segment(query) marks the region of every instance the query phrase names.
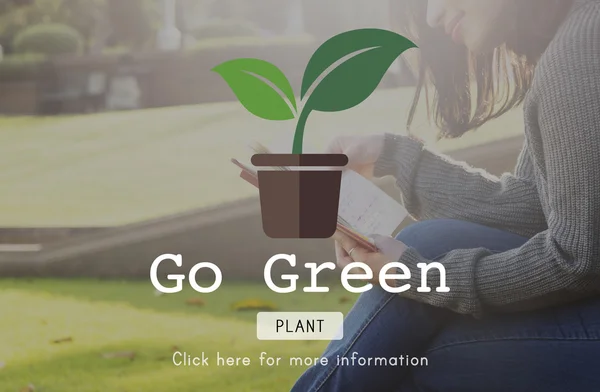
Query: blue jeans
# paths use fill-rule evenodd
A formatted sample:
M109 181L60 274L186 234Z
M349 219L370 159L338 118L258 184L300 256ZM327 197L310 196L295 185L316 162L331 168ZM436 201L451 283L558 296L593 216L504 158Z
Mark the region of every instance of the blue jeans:
M306 371L293 387L292 392L381 392L392 391L521 392L542 391L547 392L600 391L600 299L592 299L569 305L530 312L491 315L478 319L422 304L375 288L361 296L345 319L343 340L331 342L323 355L328 361L327 365L316 365ZM471 223L453 220L431 220L411 225L400 233L398 239L417 250L426 258L434 260L455 249L484 248L494 252L501 252L520 247L527 239L511 233ZM370 359L371 365L364 365Z

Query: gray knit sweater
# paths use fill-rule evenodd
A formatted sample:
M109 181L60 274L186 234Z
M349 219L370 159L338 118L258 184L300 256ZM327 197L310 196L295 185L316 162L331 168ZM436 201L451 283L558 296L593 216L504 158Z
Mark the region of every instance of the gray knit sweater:
M417 263L429 263L414 249L408 249L399 261L411 269L411 289L401 295L435 306L448 308L456 312L479 315L484 312L512 311L545 307L600 294L600 0L578 0L538 64L533 85L524 103L525 140L514 174L504 174L499 178L432 152L418 142L403 136L386 135L384 151L376 164L375 177L393 175L409 211L416 219L453 218L487 225L527 236L529 241L518 249L494 254L486 249L454 250L439 260L446 268L448 293L435 292L439 284L439 273L430 270L428 282L431 293L419 293L421 273Z

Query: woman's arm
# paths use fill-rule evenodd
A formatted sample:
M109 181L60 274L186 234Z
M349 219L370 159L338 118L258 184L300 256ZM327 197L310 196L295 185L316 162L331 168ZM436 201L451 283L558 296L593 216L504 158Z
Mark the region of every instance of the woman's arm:
M547 228L536 187L534 183L528 179L532 168L527 147L523 147L515 175L505 174L499 178L482 170L470 168L466 164L454 161L448 157L436 154L424 148L420 142L407 137L386 134L383 151L375 167L375 177L393 175L403 195L405 206L412 215L419 220L441 218L460 219L495 227L530 237Z
M600 42L600 3L593 3L580 17L577 23L566 27L568 35L553 45L551 54L537 68L539 79L532 93L535 104L528 111L540 132L530 136L537 139L543 152L539 156L540 179L548 226L546 230L536 235L520 248L498 254L492 254L484 249L460 250L451 252L439 261L446 267L448 293L421 293L411 290L406 295L423 302L452 309L462 313L478 313L488 308L503 309L544 307L600 293ZM414 286L420 286L418 263L427 262L414 249L408 249L399 260L411 268ZM432 275L431 286L436 287L437 283Z

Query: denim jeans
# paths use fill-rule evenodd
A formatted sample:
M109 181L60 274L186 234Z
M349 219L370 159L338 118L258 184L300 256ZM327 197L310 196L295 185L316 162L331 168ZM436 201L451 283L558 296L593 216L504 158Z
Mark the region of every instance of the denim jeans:
M479 319L423 304L374 288L360 297L344 320L344 340L331 342L323 355L328 361L327 365L315 365L304 373L293 388L292 392L384 392L388 391L467 392L524 392L541 391L545 392L600 391L600 298L583 301L574 304L531 312L492 315ZM520 247L527 239L511 233L467 222L452 220L430 220L411 225L399 234L398 239L418 251L426 258L434 260L455 249L484 248L494 252L501 252ZM370 357L371 365L365 365Z

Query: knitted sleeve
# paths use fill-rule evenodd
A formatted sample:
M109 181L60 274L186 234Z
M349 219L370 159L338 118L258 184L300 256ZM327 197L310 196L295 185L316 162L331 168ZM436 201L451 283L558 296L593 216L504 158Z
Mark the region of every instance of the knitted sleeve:
M526 143L520 154L515 174L507 173L498 178L480 169L471 168L466 164L428 150L419 142L404 136L387 134L385 138L384 150L375 167L375 177L390 175L396 177L396 184L402 193L405 206L412 216L418 220L446 218L464 220L509 231L529 237L545 229L546 225L536 186L532 178L532 167L528 149Z

